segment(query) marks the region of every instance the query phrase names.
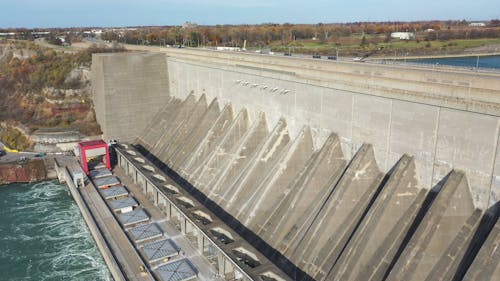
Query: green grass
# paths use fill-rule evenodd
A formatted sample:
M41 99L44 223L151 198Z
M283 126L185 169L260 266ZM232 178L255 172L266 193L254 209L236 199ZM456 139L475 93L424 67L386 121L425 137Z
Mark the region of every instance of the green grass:
M449 53L458 53L467 49L494 44L500 44L500 38L484 39L463 39L440 41L441 40L431 41L420 41L412 40L408 41L400 40L392 40L391 42L371 43L363 47L352 37L360 37L357 35L352 35L350 40L343 40L350 43L338 44L331 42L325 42L308 40L306 41L295 41L284 45L280 43L272 44L268 46L277 52L288 52L289 47L293 53L315 54L334 54L338 49L344 55L353 55L372 52L378 55L394 55L394 53L408 52L410 54L424 54L444 52ZM369 41L377 36L366 37ZM381 41L379 35L378 40Z

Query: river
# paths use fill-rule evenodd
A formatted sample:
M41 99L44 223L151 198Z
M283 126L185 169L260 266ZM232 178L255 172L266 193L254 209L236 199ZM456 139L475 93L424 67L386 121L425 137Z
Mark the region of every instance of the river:
M103 259L82 217L78 208L66 186L61 185L54 181L31 184L14 184L0 186L0 280L35 280L39 281L74 280L89 280L96 281L112 279Z
M458 57L436 58L421 59L411 60L406 61L413 63L418 63L436 65L436 64L445 65L457 66L461 67L474 68L479 67L479 69L483 68L494 69L500 69L500 56L482 56L478 58L477 56L474 57Z

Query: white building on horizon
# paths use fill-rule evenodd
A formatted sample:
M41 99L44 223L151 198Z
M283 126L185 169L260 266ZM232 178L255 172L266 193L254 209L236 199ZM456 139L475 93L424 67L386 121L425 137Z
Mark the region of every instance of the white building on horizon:
M402 40L409 40L415 38L415 34L411 32L392 32L391 34L391 38L394 38Z
M470 25L468 26L473 27L484 27L487 25L483 22L473 22L468 24Z

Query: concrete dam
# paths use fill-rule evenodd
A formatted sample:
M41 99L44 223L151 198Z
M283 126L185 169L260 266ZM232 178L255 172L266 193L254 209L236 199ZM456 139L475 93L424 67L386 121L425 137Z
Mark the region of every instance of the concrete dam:
M153 52L94 55L92 63L93 87L95 110L105 138L131 144L189 192L205 207L219 217L222 227L235 232L259 253L247 253L247 258L261 255L286 276L282 279L268 275L261 280L500 280L500 225L498 221L500 193L500 74L456 69L432 68L304 59L251 54L179 49L157 49ZM263 266L255 263L243 266L251 271ZM242 244L226 245L228 252Z

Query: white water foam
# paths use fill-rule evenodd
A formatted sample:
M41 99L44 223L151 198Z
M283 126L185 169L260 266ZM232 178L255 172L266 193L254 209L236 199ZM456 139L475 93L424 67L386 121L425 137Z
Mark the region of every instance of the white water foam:
M45 182L31 185L0 187L0 201L5 208L1 207L3 219L7 219L6 227L2 226L5 231L0 230L0 272L8 274L0 278L2 280L26 280L112 280L108 270L92 238L78 209L66 187L59 185L54 182ZM19 188L19 190L2 190L6 188Z

